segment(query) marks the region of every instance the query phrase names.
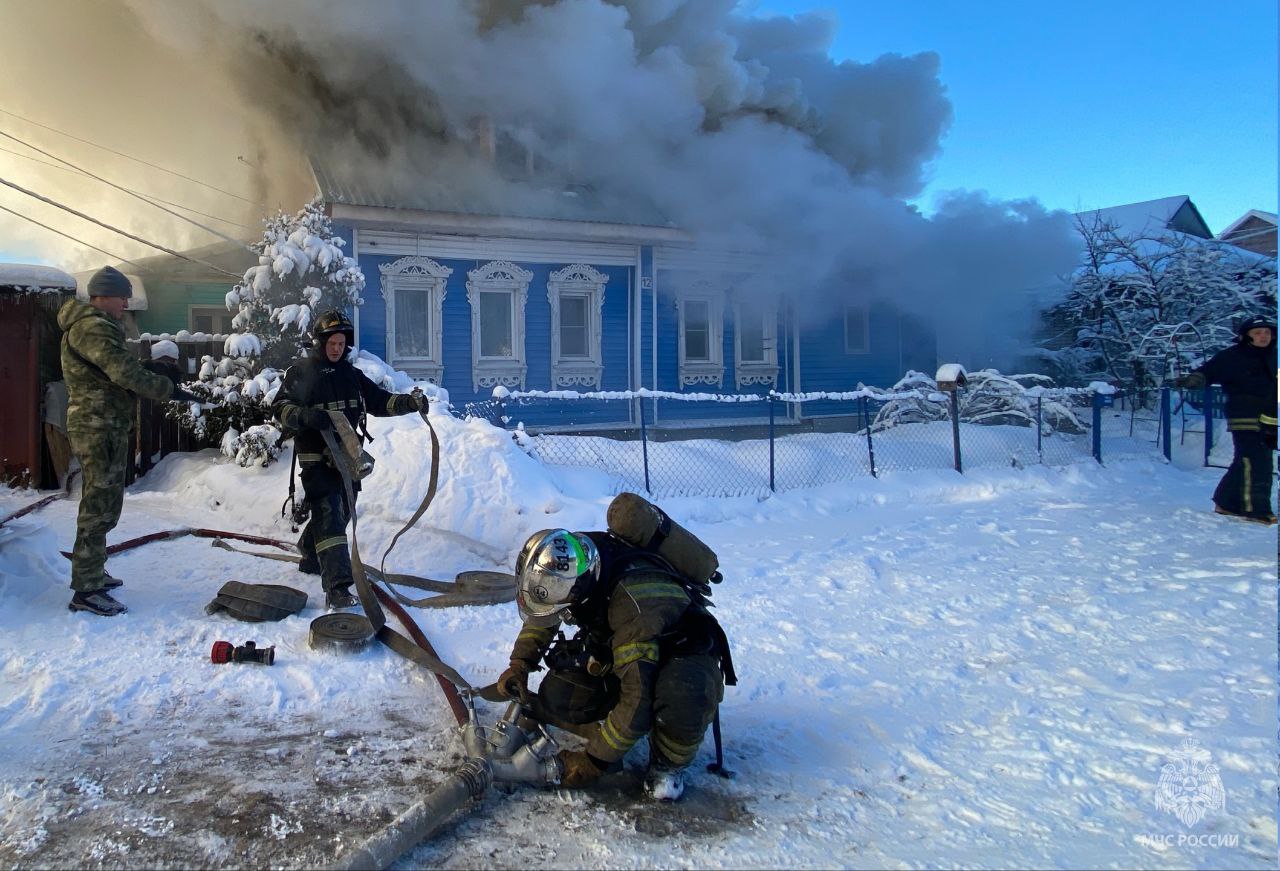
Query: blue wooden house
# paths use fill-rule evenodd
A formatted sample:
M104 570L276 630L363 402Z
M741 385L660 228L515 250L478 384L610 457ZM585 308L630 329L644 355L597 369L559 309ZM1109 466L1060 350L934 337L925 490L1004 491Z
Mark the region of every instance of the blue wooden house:
M313 162L318 188L335 225L367 278L364 302L355 313L359 345L399 369L447 388L455 408L491 400L498 384L512 391L623 391L644 388L685 394L850 391L860 383L888 387L910 368L931 372L937 363L933 336L886 304L833 304L831 311L797 311L784 293L747 292L748 281L768 272L768 254L739 255L698 250L689 234L655 217L651 224L608 221L579 194L541 215L505 215L417 208L394 192L376 191ZM530 429L601 429L637 425L641 409L638 402L590 400L521 403L507 413ZM763 422L769 413L764 403L646 401L646 423L663 427L711 426ZM854 413L852 402L821 401L778 407L783 423ZM846 288L832 288L831 299L858 298Z

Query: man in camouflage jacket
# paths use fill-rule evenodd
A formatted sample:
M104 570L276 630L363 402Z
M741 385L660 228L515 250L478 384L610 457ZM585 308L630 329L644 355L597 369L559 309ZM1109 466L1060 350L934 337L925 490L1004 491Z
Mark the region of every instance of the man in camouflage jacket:
M564 773L561 785L572 788L588 785L604 772L619 766L623 757L643 737L649 738L649 766L645 786L659 800L677 801L683 791L683 770L692 762L722 699L725 682L735 683L726 635L709 611L709 601L684 584L660 556L634 548L608 532L571 533L565 530L543 530L529 539L517 560L518 603L524 624L511 651L510 666L498 680L498 691L512 697L526 695L528 675L545 657L550 671L539 686L536 715L545 721L568 728L588 738L585 750L561 752ZM579 626L572 643L554 643L561 620Z
M127 348L120 321L132 291L128 278L112 267L104 267L89 280L87 303L71 298L59 310L58 323L62 330L61 363L68 393L67 436L82 469L82 488L72 560L70 609L112 617L128 610L108 592L123 584L106 572L106 537L119 521L123 500L128 437L133 420L136 396L157 400L194 398L168 378L148 371Z

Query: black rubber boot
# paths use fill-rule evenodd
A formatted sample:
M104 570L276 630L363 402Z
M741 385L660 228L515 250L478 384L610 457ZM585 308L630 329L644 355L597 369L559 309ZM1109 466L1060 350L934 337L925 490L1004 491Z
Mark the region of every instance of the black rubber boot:
M330 611L342 610L355 607L359 604L358 598L352 594L350 585L341 585L326 592L326 608Z

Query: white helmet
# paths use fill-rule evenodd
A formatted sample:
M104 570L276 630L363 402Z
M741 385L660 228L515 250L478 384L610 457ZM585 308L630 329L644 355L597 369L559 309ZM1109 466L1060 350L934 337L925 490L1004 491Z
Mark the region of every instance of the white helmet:
M515 571L517 578L517 604L523 622L539 627L553 627L561 621L560 613L580 599L599 576L600 560L598 550L589 537L562 529L548 529L537 532L527 540L516 560Z

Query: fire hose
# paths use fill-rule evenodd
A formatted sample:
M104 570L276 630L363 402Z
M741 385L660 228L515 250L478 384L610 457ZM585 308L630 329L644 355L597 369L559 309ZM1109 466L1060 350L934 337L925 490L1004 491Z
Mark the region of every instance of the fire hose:
M514 599L514 579L495 573L461 573L454 583L385 572L386 556L399 538L420 518L435 495L438 470L438 440L432 428L432 464L428 492L411 520L395 535L376 570L360 560L355 511L352 515L351 553L353 574L362 607L381 642L433 672L457 721L467 759L440 786L375 835L342 855L332 869L384 868L435 832L449 817L469 801L478 800L494 781L545 785L559 783L563 771L557 756L560 748L542 724L525 729L530 709L520 702L510 702L505 713L491 729L478 725L474 695L493 696L477 691L451 667L444 663L401 603L421 607L496 603ZM298 556L244 551L226 543L231 540L269 546L288 552L297 550L292 544L265 537L205 528L182 528L152 533L107 547L108 556L154 542L193 536L214 539L214 546L266 558L295 561ZM355 505L350 469L339 460L345 456L330 430L321 431L344 484L348 505ZM422 599L407 599L390 586L397 582L440 594ZM408 639L387 625L384 605L408 632ZM52 501L44 500L6 518L5 522ZM370 579L386 584L389 591ZM422 418L431 426L423 409Z

